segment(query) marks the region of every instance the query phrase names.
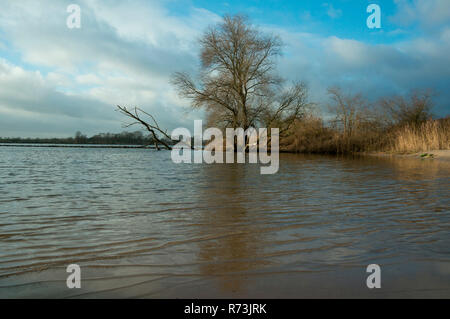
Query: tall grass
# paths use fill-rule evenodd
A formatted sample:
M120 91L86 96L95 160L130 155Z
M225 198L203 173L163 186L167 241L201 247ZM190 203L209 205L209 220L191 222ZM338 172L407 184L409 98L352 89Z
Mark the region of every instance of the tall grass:
M437 150L450 150L450 118L446 119L438 120L430 120L418 125L413 125L409 124L394 130L390 139L389 151L401 153L410 153Z

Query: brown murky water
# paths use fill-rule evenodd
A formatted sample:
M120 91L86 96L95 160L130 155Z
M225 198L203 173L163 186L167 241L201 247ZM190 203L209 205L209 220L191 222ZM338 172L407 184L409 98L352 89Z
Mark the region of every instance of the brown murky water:
M87 298L223 298L380 297L450 297L450 163L429 160L361 157L347 158L282 154L278 175L260 175L258 165L227 164L220 165L172 164L169 152L121 149L65 149L0 147L0 297ZM366 266L373 263L382 266L382 289L369 290L366 285ZM82 289L71 290L66 287L66 267L74 262L82 268Z

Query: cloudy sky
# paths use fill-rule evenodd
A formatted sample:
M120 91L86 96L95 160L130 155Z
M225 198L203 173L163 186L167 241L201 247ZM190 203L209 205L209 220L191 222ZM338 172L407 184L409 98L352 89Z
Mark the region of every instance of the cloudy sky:
M199 65L197 41L206 27L219 21L225 13L245 13L263 30L280 35L285 44L283 57L279 61L279 74L288 79L307 81L313 100L326 104L326 88L337 84L352 92L363 92L373 99L385 94L404 94L413 88L432 88L437 93L435 113L442 116L450 114L450 0L326 0L322 1L274 0L232 0L222 1L200 0L133 0L127 1L107 0L2 0L0 14L0 136L42 137L49 136L72 136L79 130L89 135L101 132L121 132L124 120L114 109L117 104L141 107L155 115L161 125L170 129L182 126L192 128L192 121L202 116L201 112L188 112L188 102L179 98L169 82L172 74L177 71L195 72ZM366 7L373 2L381 6L382 29L368 29ZM81 11L81 29L69 29L66 24L68 4L79 4Z

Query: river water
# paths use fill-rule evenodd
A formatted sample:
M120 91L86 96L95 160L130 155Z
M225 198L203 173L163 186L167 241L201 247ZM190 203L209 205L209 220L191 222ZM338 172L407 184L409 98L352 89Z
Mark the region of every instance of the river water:
M409 158L342 157L281 154L279 174L261 176L259 166L254 164L173 164L169 152L138 149L96 149L0 147L0 298L212 298L393 297L450 297L450 162ZM66 266L77 263L81 268L82 289L68 289ZM381 268L381 289L367 289L368 264L378 264Z

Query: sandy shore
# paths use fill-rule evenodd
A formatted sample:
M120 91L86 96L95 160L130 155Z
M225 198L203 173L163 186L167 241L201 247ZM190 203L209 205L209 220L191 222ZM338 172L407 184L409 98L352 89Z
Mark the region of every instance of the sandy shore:
M398 157L415 158L423 160L433 160L446 161L450 162L450 150L434 150L426 152L421 152L410 154L400 154L383 152L379 152L369 153L368 155L374 156L391 157Z

